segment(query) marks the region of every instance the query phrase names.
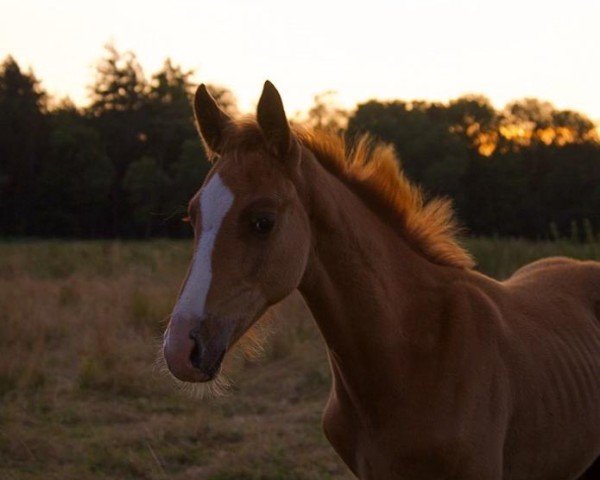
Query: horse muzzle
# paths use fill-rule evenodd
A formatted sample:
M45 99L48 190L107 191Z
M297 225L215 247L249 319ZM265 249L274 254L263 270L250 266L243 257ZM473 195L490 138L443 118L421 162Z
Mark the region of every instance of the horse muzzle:
M164 335L163 352L169 370L177 379L187 382L206 382L215 378L219 372L231 339L231 328L226 321L211 316L204 316L198 320L173 317Z

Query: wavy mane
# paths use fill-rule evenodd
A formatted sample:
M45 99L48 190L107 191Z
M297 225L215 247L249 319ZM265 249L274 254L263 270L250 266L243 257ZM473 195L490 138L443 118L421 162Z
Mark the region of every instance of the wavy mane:
M310 130L300 127L293 127L294 133L301 144L311 151L322 165L388 218L398 224L400 232L410 245L435 264L464 268L471 268L475 265L472 256L456 241L460 230L454 215L451 200L444 198L435 198L425 201L422 190L410 182L401 170L399 161L393 146L374 140L368 135L363 135L348 147L342 136L319 130ZM227 144L223 149L249 149L260 148L264 141L259 128L253 117L247 117L231 126L234 131L229 132Z
M393 146L373 140L369 135L363 135L348 148L342 136L326 132L295 129L296 136L305 147L312 151L322 165L352 188L360 195L375 203L389 215L400 223L403 235L409 243L435 264L465 268L471 268L475 265L472 257L459 243L456 238L460 231L452 206L451 200L444 198L434 198L426 202L422 190L410 182L401 170L399 161Z

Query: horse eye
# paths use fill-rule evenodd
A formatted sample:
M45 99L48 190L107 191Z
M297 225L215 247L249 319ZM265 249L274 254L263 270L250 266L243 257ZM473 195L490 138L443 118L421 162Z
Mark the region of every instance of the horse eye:
M262 235L269 233L273 228L275 223L274 219L272 215L265 214L261 214L251 220L250 226L252 231L257 234Z

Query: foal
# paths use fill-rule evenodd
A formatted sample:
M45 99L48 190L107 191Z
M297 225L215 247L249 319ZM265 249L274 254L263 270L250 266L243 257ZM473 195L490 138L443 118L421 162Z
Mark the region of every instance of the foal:
M502 283L474 271L470 256L454 240L455 227L449 203L438 199L424 204L420 191L406 180L390 147L362 140L349 152L339 137L290 129L278 91L267 81L258 106L256 119L235 122L219 109L202 84L195 93L195 117L208 151L219 158L199 192L190 200L189 213L196 237L194 257L164 337L164 353L169 369L179 379L190 382L206 382L216 377L225 353L268 308L298 288L306 300L327 343L333 381L323 421L326 436L351 470L361 479L450 480L564 480L600 478L600 263L559 259L542 260L524 268Z

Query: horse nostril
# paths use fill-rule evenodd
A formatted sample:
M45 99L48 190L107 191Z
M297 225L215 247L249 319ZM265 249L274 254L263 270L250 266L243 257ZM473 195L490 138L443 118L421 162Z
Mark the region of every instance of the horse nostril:
M199 346L198 342L195 342L195 343L190 355L190 361L194 368L199 369L200 369L201 353L201 349Z
M200 365L202 353L202 349L199 337L199 333L196 328L189 333L189 338L194 341L194 346L190 354L190 361L194 368L200 369Z

